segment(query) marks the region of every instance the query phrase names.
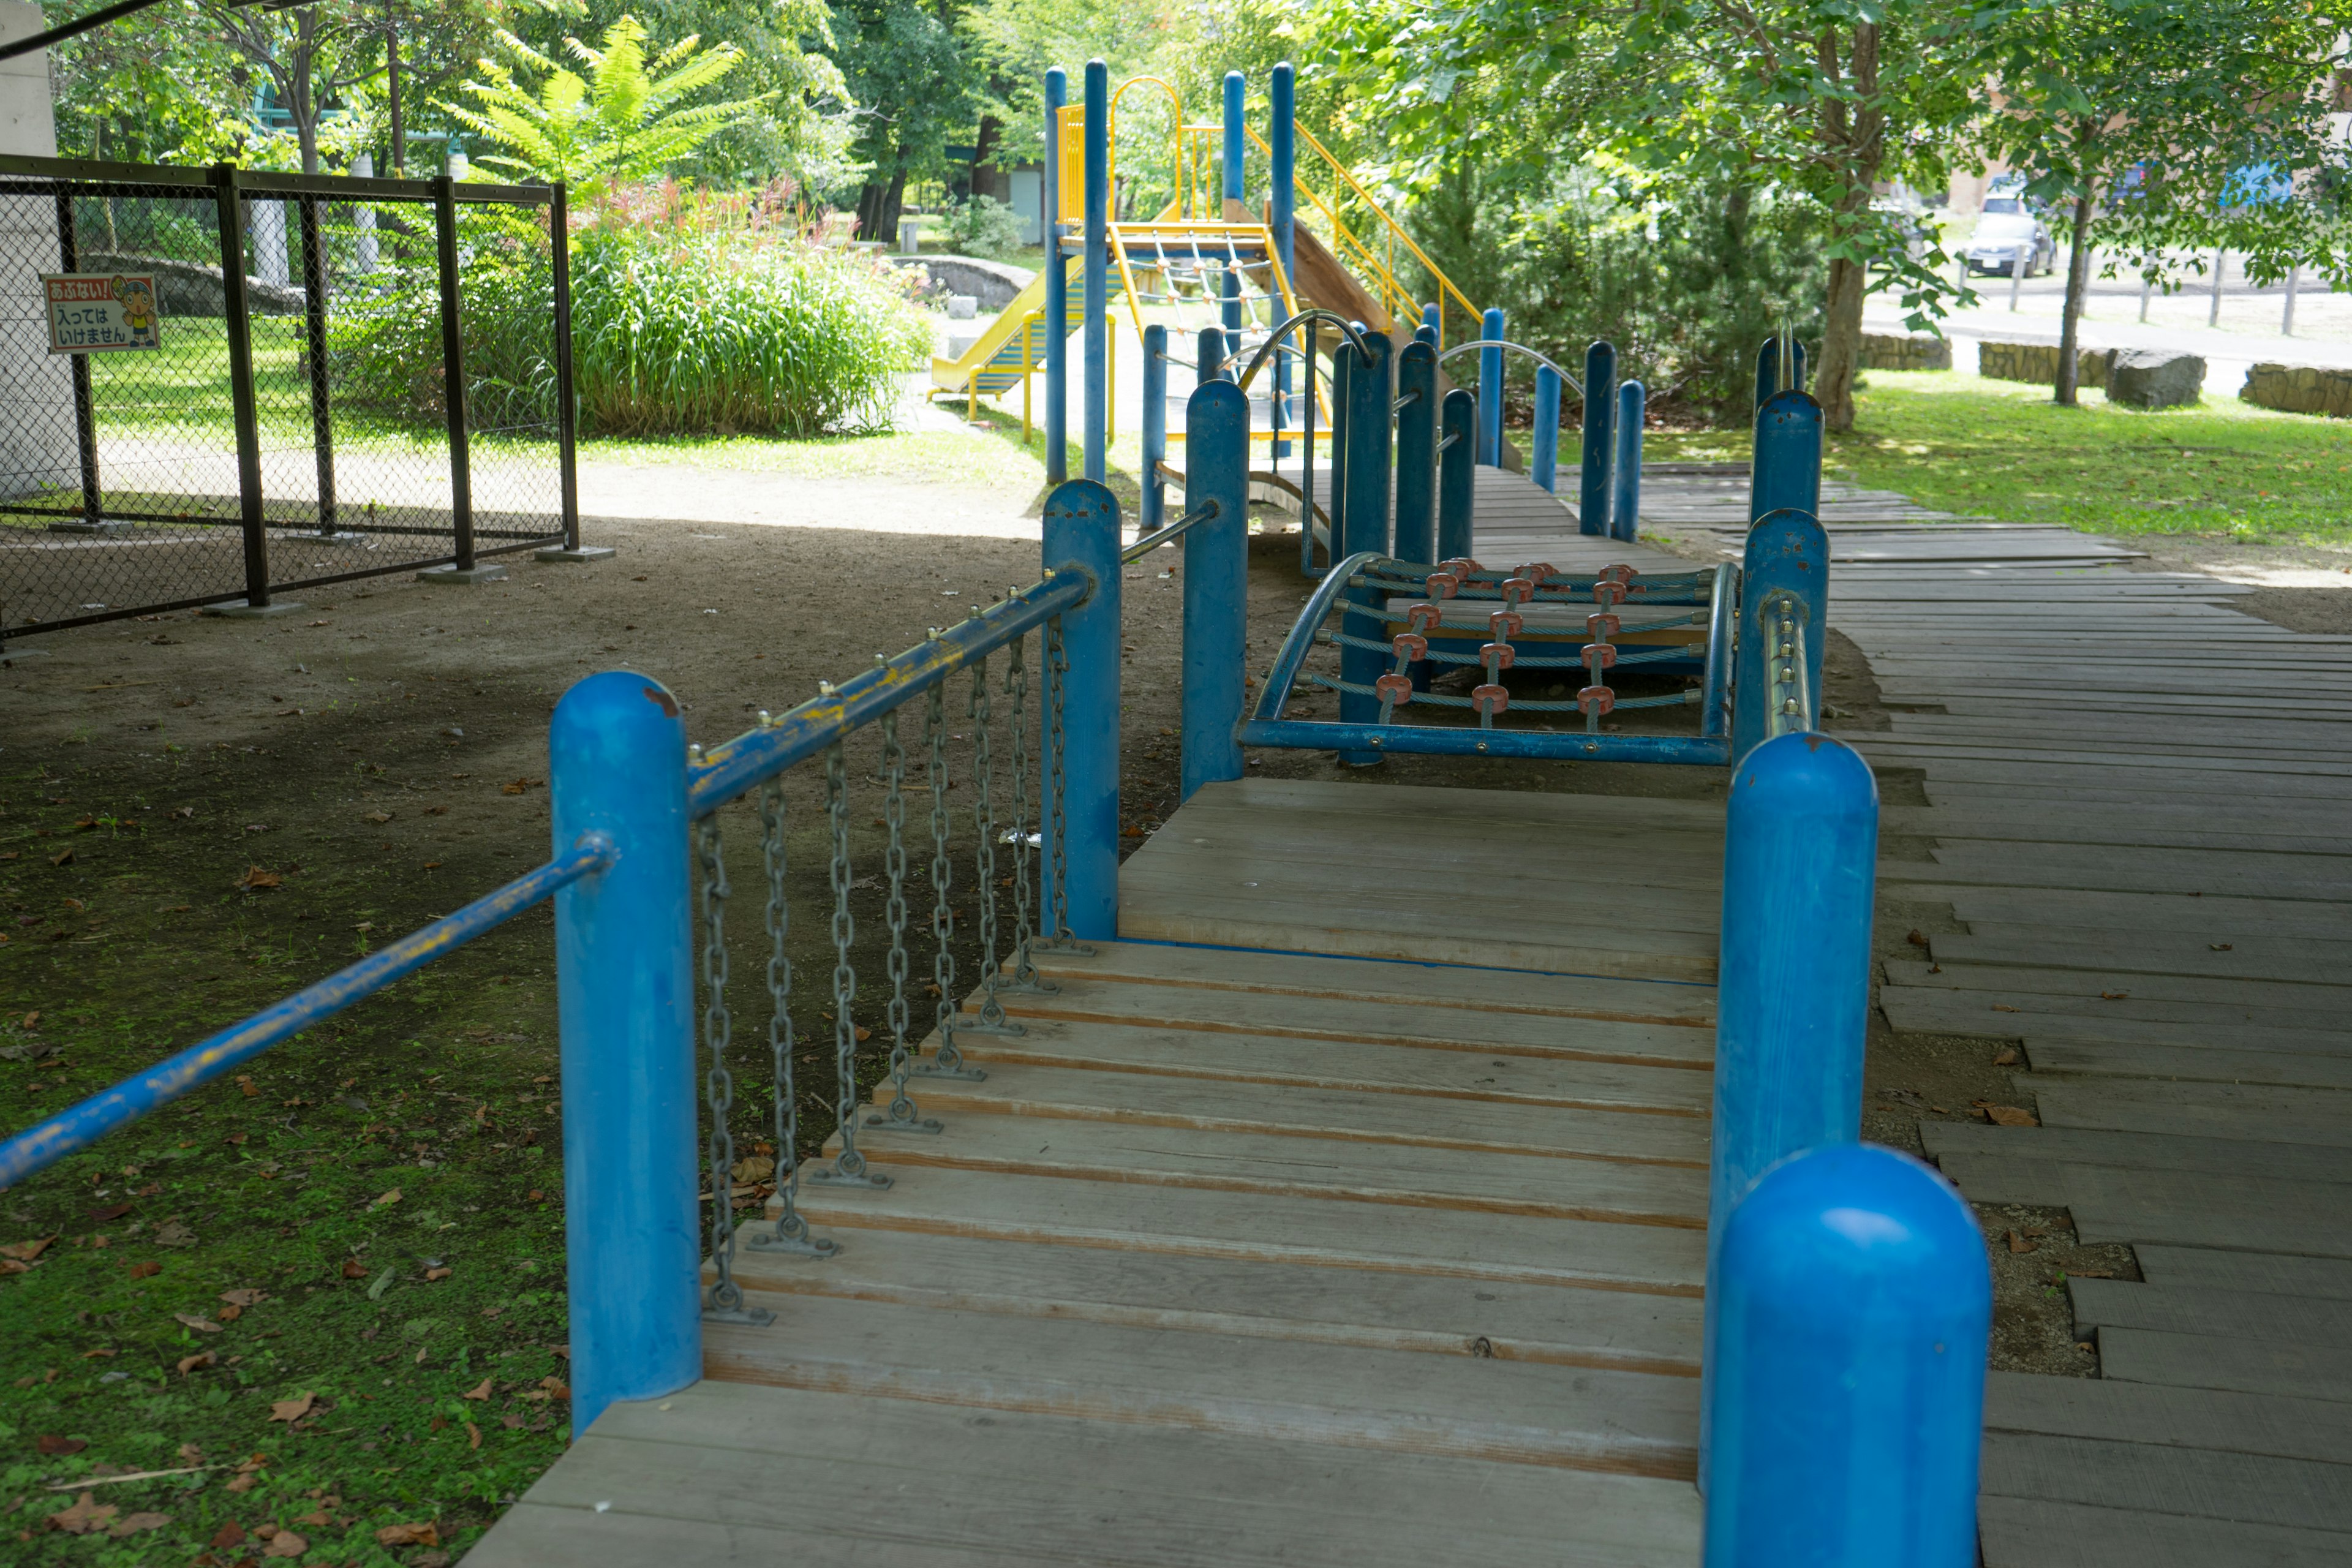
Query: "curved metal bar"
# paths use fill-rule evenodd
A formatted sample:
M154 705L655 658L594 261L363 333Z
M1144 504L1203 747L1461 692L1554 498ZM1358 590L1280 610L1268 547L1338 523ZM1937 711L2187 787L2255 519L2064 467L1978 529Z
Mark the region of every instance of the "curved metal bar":
M1727 734L1729 717L1727 701L1729 682L1730 658L1738 595L1738 567L1727 561L1717 565L1711 598L1707 647L1703 674L1701 727L1702 736L1717 739Z
M106 1135L230 1071L271 1047L363 999L553 895L557 890L614 863L614 846L602 833L592 833L558 858L273 1005L133 1077L100 1091L0 1143L0 1189L12 1186Z
M1265 677L1252 720L1259 722L1277 720L1291 686L1316 642L1314 634L1329 613L1334 599L1350 584L1351 576L1386 559L1373 552L1363 552L1334 563L1303 607Z
M1361 359L1369 363L1372 356L1363 335L1353 323L1335 311L1316 308L1299 312L1268 330L1267 342L1260 347L1236 382L1246 391L1254 376L1288 333L1309 322L1328 322L1338 327Z
M1458 355L1477 350L1498 349L1518 353L1554 371L1569 385L1574 388L1580 399L1585 395L1580 382L1540 353L1524 345L1506 340L1481 340L1457 345L1439 355L1439 365Z

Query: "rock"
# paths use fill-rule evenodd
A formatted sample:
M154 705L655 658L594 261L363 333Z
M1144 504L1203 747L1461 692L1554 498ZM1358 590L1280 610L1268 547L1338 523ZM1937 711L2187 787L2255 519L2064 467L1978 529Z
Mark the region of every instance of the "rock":
M1950 340L1925 334L1864 333L1861 340L1860 360L1862 369L1901 371L1949 371L1953 365L1952 349Z
M1006 309L1035 276L1029 268L985 259L948 255L887 257L891 263L906 269L919 269L927 279L924 289L927 297L961 294L975 297L980 309L992 313ZM1076 282L1075 269L1071 275L1074 289Z
M2152 409L2196 404L2200 397L2207 363L2200 357L2167 349L2126 349L2115 352L2108 372L2107 391L2109 401L2140 408Z
M977 317L978 300L975 296L963 294L950 294L947 301L947 314L950 320L973 320Z

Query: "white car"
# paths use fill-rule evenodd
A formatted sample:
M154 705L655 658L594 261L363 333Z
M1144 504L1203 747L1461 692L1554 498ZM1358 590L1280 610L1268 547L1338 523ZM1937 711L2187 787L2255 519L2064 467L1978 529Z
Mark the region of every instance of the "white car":
M1989 197L1977 227L1960 253L1971 273L1981 272L2011 275L2022 253L2026 278L2054 269L2054 242L2047 229L2015 195Z

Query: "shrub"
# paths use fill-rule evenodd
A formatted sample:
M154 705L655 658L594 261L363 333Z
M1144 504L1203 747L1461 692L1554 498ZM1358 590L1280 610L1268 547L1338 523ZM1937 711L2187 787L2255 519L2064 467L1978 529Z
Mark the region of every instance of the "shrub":
M919 364L930 347L929 329L908 300L904 276L886 264L812 246L772 195L703 199L663 185L605 204L572 237L572 372L583 432L631 435L755 433L800 437L887 428L898 399L897 374ZM464 271L464 327L472 420L477 429L539 424L553 418L552 288L544 239L510 224L470 247ZM436 281L432 268L410 266L380 273L367 295L339 300L331 332L331 370L343 401L415 420L442 415Z
M946 237L953 253L982 258L999 258L1013 254L1023 247L1021 219L1010 206L984 195L950 204L945 226Z

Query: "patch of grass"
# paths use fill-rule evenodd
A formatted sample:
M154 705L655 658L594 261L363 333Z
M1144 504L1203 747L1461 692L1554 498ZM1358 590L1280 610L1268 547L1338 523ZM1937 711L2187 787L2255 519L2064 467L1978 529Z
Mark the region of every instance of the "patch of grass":
M1860 397L1856 429L1831 441L1830 462L1860 485L1899 490L1925 506L1958 513L2118 534L2201 534L2274 542L2352 542L2352 423L2260 409L2231 398L2208 396L2199 406L2152 412L2115 405L2093 390L2072 410L2053 405L2047 389L1948 373L1873 373Z

